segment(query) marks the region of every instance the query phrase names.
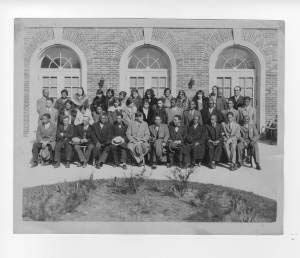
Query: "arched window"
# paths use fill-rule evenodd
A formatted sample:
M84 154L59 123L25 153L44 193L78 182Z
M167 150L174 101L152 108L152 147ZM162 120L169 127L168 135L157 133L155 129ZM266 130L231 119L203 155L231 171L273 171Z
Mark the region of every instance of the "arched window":
M169 79L170 63L169 59L165 53L158 48L146 45L138 48L134 50L132 54L129 56L129 60L127 72L127 76L129 84L130 89L134 88L138 89L140 95L143 95L146 89L151 88L154 90L156 96L162 96L163 92L165 88L169 87Z
M56 98L59 96L59 92L63 89L67 89L69 93L69 96L73 96L81 86L81 67L79 58L77 54L71 49L65 46L61 45L55 45L46 49L41 55L40 77L40 81L41 87L49 89L50 95L51 97Z
M252 104L255 105L255 101L256 73L256 58L254 54L246 48L239 46L231 46L224 49L219 55L215 65L215 68L213 72L216 79L216 83L224 97L228 98L233 95L233 90L235 86L241 86L241 94L244 96L249 96L252 100Z

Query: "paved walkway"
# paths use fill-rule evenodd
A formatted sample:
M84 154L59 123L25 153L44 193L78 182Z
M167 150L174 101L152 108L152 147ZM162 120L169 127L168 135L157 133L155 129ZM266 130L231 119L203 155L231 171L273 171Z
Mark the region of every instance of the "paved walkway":
M195 173L191 176L190 180L198 182L216 184L235 188L253 192L257 194L277 200L278 187L281 179L281 173L283 165L281 161L281 157L277 152L277 147L260 143L261 163L263 170L259 171L253 168L243 167L237 171L231 172L226 168L222 167L212 170L204 166L196 169ZM31 153L27 151L31 148L31 144L27 143L22 146L24 155L20 155L18 167L23 163L23 172L18 175L18 180L23 187L37 186L67 181L74 181L80 179L88 179L92 173L95 179L121 177L127 175L139 173L142 169L129 165L127 170L104 165L99 171L90 165L86 168L79 168L72 164L70 169L66 169L63 165L59 168L55 170L52 166L29 168L29 162ZM172 172L164 166L160 166L156 170L146 167L145 176L155 179L166 179ZM25 146L28 150L25 151Z

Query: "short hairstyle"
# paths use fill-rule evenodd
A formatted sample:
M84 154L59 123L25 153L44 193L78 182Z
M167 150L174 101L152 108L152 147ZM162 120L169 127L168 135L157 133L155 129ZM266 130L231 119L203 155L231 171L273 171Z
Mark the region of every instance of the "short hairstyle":
M174 118L178 118L179 120L183 120L182 119L180 115L175 115Z
M77 113L77 110L76 109L72 109L71 111L71 115L72 117L76 117Z
M163 98L159 98L158 97L157 102L161 101L163 104L164 100Z
M123 95L125 98L127 96L127 92L123 91L121 91L120 90L119 95Z
M227 118L229 115L234 116L234 114L232 112L228 112L227 114Z
M164 90L164 94L168 91L172 92L171 91L171 89L169 88L165 88Z
M61 118L64 120L65 119L69 119L69 116L65 115Z
M83 118L86 118L90 120L90 117L88 115L84 115Z
M146 103L150 104L150 101L148 99L144 99L143 101L143 105Z
M134 92L138 93L138 90L136 88L132 88L131 90L131 94Z
M241 91L241 87L239 86L235 86L234 89L238 88L239 90L240 91Z
M211 119L213 117L217 118L215 119L218 120L218 118L216 114L212 114L210 118Z
M63 89L61 92L61 95L65 92L68 97L68 93L67 89Z
M85 94L85 92L83 88L84 87L79 87L81 88L77 88L82 90L82 96L86 95ZM78 94L78 93L77 92L77 94Z
M67 99L64 105L65 106L67 105L65 104L70 104L72 107L73 103L72 101L68 99L68 101Z
M112 95L113 97L114 95L114 90L110 88L108 90L107 88L106 95L110 92Z
M103 112L102 116L101 117L101 118L105 117L109 117L108 116L107 112Z
M228 102L229 103L230 102L234 103L233 99L230 99L229 97Z
M142 113L138 111L138 112L135 113L135 117L140 117L144 115Z
M50 100L53 104L54 100L52 97L50 97L46 99L46 101Z
M245 100L249 100L250 102L251 98L249 96L245 96L244 99Z
M219 87L216 85L215 85L211 87L213 88L211 89L216 88L218 91Z
M157 114L153 117L156 119L156 118L160 118L161 120L161 116Z
M172 97L170 101L170 102L174 102L172 101L176 102L176 98L174 97Z
M121 116L119 117L123 118L123 114L119 111L116 112L116 117Z
M116 97L114 97L113 102L114 103L118 102L119 103L120 103L120 99Z
M47 119L51 119L51 115L48 113L46 113L42 115L42 117L46 117Z

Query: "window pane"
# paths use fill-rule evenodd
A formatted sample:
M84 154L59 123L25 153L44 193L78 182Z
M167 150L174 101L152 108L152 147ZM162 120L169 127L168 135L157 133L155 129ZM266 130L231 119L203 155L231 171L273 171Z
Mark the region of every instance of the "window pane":
M231 88L224 88L224 89L223 93L224 91L223 96L228 99L229 97L230 99L231 93Z
M217 86L222 88L223 86L223 77L217 77Z
M132 88L136 88L137 86L137 78L135 77L130 77L130 87Z
M167 87L167 83L165 82L167 82L166 77L160 77L159 82L159 87L162 88L166 88Z
M138 77L137 80L137 87L140 88L144 88L144 77Z
M159 78L157 77L152 77L151 82L151 87L154 88L159 86Z

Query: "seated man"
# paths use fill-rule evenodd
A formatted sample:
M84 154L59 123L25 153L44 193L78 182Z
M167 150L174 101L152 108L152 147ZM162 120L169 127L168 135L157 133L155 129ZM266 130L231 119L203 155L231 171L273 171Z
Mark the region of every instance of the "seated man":
M185 126L183 124L182 126L181 116L175 114L173 122L169 127L169 131L170 135L168 143L169 150L168 154L169 160L168 167L170 167L174 165L174 160L175 156L178 159L180 168L183 168L183 162L184 156L186 160L186 147L185 143L187 134L187 130Z
M36 134L36 140L34 144L33 143L32 154L33 154L32 163L31 167L36 167L38 164L38 156L41 149L49 148L48 149L50 154L49 161L50 163L52 160L52 149L53 151L55 145L56 125L50 122L51 116L50 118L50 114L46 113L42 116L41 122L38 126Z
M123 121L123 117L121 113L117 113L116 116L116 121L113 123L112 128L112 141L111 150L113 154L114 163L116 166L120 166L124 169L127 169L126 163L127 159L127 138L126 136L127 126ZM119 153L120 155L120 160L119 157Z
M186 141L187 139L187 153L188 165L190 165L195 166L196 164L200 167L202 163L203 158L204 158L205 151L206 145L205 147L206 139L206 129L200 122L200 117L196 116L194 116L193 120L193 124L192 124L188 127Z
M259 155L258 143L257 142L259 138L259 134L257 130L255 125L250 123L250 119L247 115L245 116L244 117L244 123L241 127L241 136L240 141L238 144L238 153L240 164L243 164L243 154L245 149L246 149L248 154L250 154L250 158L252 159L252 155L254 158L254 160L256 164L256 168L257 170L261 170ZM251 159L250 162L252 165L252 161Z
M203 120L203 124L210 124L210 119L212 115L216 115L217 119L217 123L221 123L224 122L224 118L223 115L220 110L219 111L216 107L213 99L209 99L208 104L208 108L205 108L201 110L202 120Z
M216 163L220 161L221 153L222 155L223 139L223 128L221 124L217 123L217 117L216 115L212 115L210 119L211 123L207 125L206 126L207 135L208 143L207 141L208 147L208 155L209 167L213 169L217 168L216 167Z
M234 116L232 112L228 112L227 117L228 123L227 123L223 126L225 135L224 136L224 144L228 160L230 166L230 170L233 171L239 168L242 165L236 163L236 155L238 139L240 138L240 126L234 120Z
M75 129L74 137L72 140L72 142L74 146L74 148L78 155L80 162L77 167L86 167L89 160L90 160L90 156L94 148L92 133L93 135L93 129L91 125L90 124L90 117L88 116L83 116L83 123L76 126ZM81 150L83 145L85 147L85 151Z
M128 139L129 143L128 144L128 148L131 152L139 167L140 166L141 166L145 163L144 156L148 153L149 149L149 143L148 143L150 136L149 129L147 123L143 121L143 116L141 112L137 112L135 115L135 120L131 122L130 123L127 130L126 135Z
M58 125L56 136L55 154L54 161L55 161L54 168L58 168L60 166L61 156L61 151L63 148L65 152L66 160L65 167L68 168L70 167L70 164L72 156L72 147L71 142L74 135L74 125L70 124L69 121L69 116L64 116L62 119L63 124Z
M149 127L150 135L150 147L151 161L152 169L156 169L157 163L158 162L162 163L163 161L164 163L164 149L166 145L169 138L169 130L167 125L162 123L161 117L158 114L155 118L155 120L154 124Z
M189 127L193 121L194 117L198 116L198 121L197 123L201 125L203 124L201 112L196 109L196 103L193 99L189 104L189 109L184 111L183 114L183 121L185 126Z
M108 121L108 116L105 112L101 117L100 121L98 122L93 124L94 133L92 135L93 139L93 143L95 147L94 150L94 157L98 156L98 159L95 164L96 169L100 169L106 161L110 151L110 149L112 138L112 128Z

